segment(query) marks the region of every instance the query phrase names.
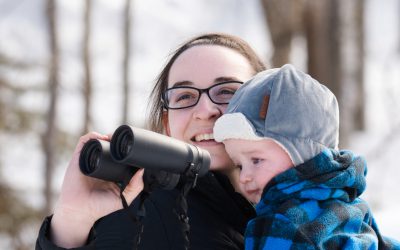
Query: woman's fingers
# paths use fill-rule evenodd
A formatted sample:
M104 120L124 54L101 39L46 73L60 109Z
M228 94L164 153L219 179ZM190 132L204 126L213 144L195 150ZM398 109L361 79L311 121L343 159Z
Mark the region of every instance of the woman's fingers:
M131 179L129 183L125 188L123 192L123 194L128 204L132 204L131 203L139 194L143 189L144 186L143 181L143 177L144 169L139 169L134 175Z
M74 177L71 178L77 178L76 176L81 176L79 177L78 178L86 178L80 173L79 166L79 159L81 151L85 143L89 141L90 139L109 140L108 136L100 134L96 132L90 132L80 137L76 146L72 157L70 161L69 166L67 169L67 175L66 177L72 174Z
M80 137L76 148L76 151L80 151L83 147L84 144L91 139L109 140L109 136L108 135L104 135L96 132L90 132Z

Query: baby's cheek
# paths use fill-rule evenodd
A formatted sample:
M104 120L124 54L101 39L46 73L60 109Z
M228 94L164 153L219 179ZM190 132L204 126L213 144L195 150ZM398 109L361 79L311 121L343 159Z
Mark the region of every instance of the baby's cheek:
M239 183L238 186L239 186L238 191L240 193L247 198L249 197L246 197L247 195L245 191L245 186L243 184Z

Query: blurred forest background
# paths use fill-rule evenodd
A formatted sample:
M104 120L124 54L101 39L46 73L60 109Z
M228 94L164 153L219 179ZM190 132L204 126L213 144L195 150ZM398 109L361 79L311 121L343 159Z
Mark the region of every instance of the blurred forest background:
M400 220L397 212L400 208L400 199L397 194L400 169L396 156L400 153L400 27L400 1L396 0L166 0L74 0L0 0L0 249L32 249L43 217L50 214L56 200L66 166L79 136L91 130L110 134L118 125L126 123L145 128L144 120L147 113L147 99L154 80L172 50L189 37L205 32L224 32L238 35L250 43L270 67L278 67L289 62L306 71L326 85L338 96L341 112L341 148L349 148L366 157L369 164L367 192L362 196L370 202L382 233L400 239Z

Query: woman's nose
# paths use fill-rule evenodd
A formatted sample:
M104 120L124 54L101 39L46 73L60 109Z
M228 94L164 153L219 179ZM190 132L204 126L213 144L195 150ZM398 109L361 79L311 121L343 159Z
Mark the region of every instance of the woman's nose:
M221 105L216 104L212 102L206 93L202 93L196 106L195 105L195 110L194 114L195 118L200 119L204 119L217 118L221 116L223 111Z

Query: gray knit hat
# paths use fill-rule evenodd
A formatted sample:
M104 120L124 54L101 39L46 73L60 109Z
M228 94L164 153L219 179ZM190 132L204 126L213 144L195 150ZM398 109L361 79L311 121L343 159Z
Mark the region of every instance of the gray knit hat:
M330 90L308 75L296 69L291 65L287 64L280 68L267 70L259 73L239 89L229 103L226 113L218 119L214 127L214 136L216 141L221 142L226 139L261 140L267 138L273 139L287 151L295 166L301 164L317 155L325 148L337 149L338 145L339 125L339 112L337 100Z

